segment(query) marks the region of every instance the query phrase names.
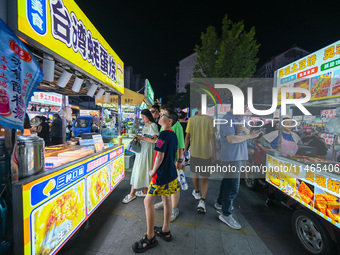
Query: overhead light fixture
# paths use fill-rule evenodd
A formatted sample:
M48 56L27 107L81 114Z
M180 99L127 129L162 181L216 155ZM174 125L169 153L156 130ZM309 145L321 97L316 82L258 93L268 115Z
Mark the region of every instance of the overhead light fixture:
M81 87L84 80L85 79L82 79L77 76L73 84L72 89L74 92L79 92Z
M96 95L95 98L98 100L100 100L103 95L105 91L104 89L100 88L100 89Z
M66 72L68 71L64 70L59 79L57 83L58 86L64 88L66 86L72 75L72 73Z
M107 103L109 102L110 98L110 93L109 92L105 92L104 98L104 102Z
M87 93L88 96L93 97L93 96L96 91L98 87L99 86L95 84L91 84L91 85Z
M55 61L52 59L44 58L43 61L43 80L51 82L54 82L54 71Z

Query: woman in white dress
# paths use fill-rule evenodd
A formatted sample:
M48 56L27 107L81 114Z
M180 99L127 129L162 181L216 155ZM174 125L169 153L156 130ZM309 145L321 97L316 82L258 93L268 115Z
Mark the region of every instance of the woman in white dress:
M148 109L144 109L141 113L142 119L144 121L145 125L142 131L142 136L138 135L136 137L137 140L141 141L141 152L136 154L130 182L131 186L131 190L129 194L123 199L122 203L128 203L135 199L137 196L141 197L145 197L147 192L148 187L150 182L149 176L149 172L152 168L154 159L154 140L157 139L158 133L158 127L151 113ZM155 139L148 138L143 135L148 135L153 137ZM135 191L139 189L143 190Z

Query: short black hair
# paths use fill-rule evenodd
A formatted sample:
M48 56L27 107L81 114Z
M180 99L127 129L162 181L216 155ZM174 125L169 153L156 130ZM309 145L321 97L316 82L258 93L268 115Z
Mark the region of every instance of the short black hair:
M150 107L153 108L159 111L160 111L160 106L157 104L155 104Z
M179 119L183 119L188 115L184 112L182 111L178 114L179 118Z
M171 103L167 103L169 104L162 104L160 108L163 109L173 109L171 110L175 111L175 108L173 104Z
M146 116L149 120L150 121L154 123L155 121L151 113L148 109L143 109L141 112L141 114Z
M169 117L172 121L172 127L178 120L178 116L176 112L172 109L171 108L167 108L164 110L168 113Z
M54 113L53 116L54 117L58 118L59 119L60 119L60 115L58 113Z

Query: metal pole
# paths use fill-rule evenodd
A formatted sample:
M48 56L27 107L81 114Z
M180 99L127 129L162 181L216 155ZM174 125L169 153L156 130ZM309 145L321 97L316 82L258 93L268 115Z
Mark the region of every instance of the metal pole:
M61 115L62 123L62 138L63 144L66 144L66 125L67 127L66 118L66 96L64 95L62 95L62 99L61 112L60 110L62 117Z
M336 152L335 147L337 143L338 135L334 135L332 149L332 160L336 162L337 160L337 150Z
M282 109L280 109L279 118L279 122L278 137L277 149L276 150L275 156L281 156L281 151L282 135L282 114L281 116Z
M121 95L118 95L118 136L122 135L121 134L121 130L122 116L121 100Z

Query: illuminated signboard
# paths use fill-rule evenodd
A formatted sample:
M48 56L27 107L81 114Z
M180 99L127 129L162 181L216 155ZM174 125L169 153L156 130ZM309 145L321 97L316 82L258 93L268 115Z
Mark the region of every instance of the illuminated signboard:
M98 117L100 115L100 111L94 110L80 110L80 116L91 116Z
M31 182L22 186L23 216L24 254L56 254L59 250L67 241L98 207L124 178L124 147L121 146L110 151L106 152L60 170Z
M18 36L53 55L57 58L61 57L97 79L121 93L124 93L124 63L113 50L73 0L52 0L48 1L34 0L20 0L16 1L10 1L10 5L16 10L17 18L14 23L10 23L12 30L19 32Z
M149 102L152 105L154 101L154 92L148 79L146 79L145 82L145 97Z
M61 106L62 104L62 95L55 93L38 92L34 92L34 96L31 97L31 101L32 103L36 103L50 105Z
M296 61L277 70L275 76L277 78L276 83L276 87L295 87L308 89L311 93L311 101L314 100L336 97L340 97L340 40L315 52ZM290 98L300 98L304 95L300 93L295 93L294 95L290 95Z

